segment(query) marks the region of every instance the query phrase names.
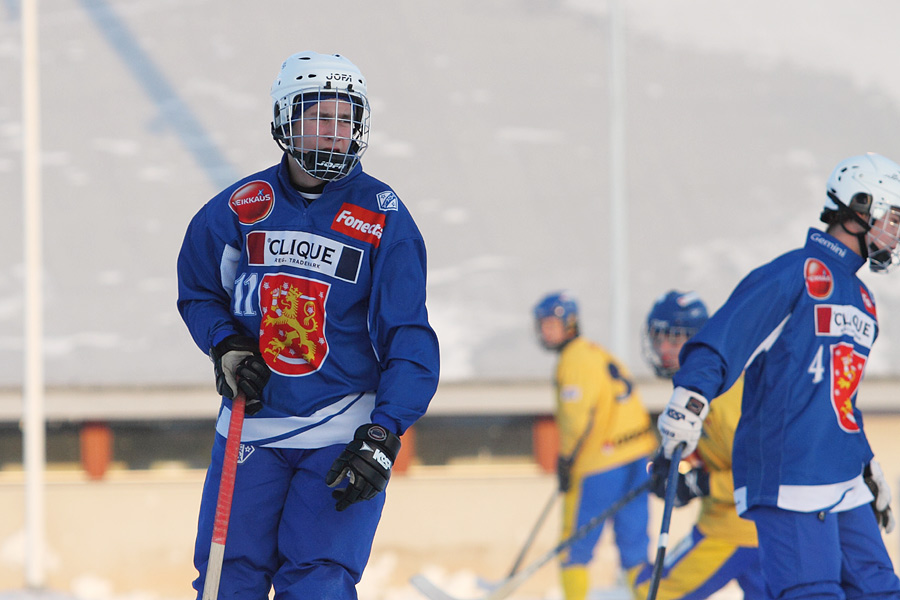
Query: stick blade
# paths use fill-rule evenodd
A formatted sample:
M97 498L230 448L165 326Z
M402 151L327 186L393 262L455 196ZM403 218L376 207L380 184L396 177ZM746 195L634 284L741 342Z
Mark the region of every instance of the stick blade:
M418 591L431 600L462 600L447 593L439 588L422 574L417 574L410 577L410 582Z

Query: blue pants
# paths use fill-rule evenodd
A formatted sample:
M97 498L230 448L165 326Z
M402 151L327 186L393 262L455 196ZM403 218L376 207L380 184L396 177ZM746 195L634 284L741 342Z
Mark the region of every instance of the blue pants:
M576 507L574 526L565 528L563 538L568 537L576 530L607 509L633 489L647 481L646 457L608 471L587 475L567 493L566 505ZM622 568L627 569L646 562L649 543L649 536L647 531L649 518L648 493L640 494L611 517ZM595 547L602 533L602 523L581 539L572 544L562 562L562 566L587 565L591 561Z
M356 600L355 586L360 580L368 559L385 498L384 492L371 500L359 502L340 512L336 511L332 491L324 482L325 474L345 445L338 445L314 450L276 449L242 445L243 462L238 465L219 593L219 599L267 600L270 588L274 586L276 600L296 600L318 598ZM201 599L212 534L225 442L217 434L203 492L193 561L200 574L193 584Z
M757 547L739 546L725 540L707 537L695 526L687 537L682 540L666 555L657 593L657 600L700 600L713 594L732 580L736 580L744 593L744 600L763 600L767 598ZM649 563L638 574L633 585L634 598L647 598L654 565Z
M759 540L760 558L769 596L776 599L798 598L815 599L900 598L900 581L894 571L871 507L867 504L845 512L800 513L767 506L755 506L742 515L755 521Z

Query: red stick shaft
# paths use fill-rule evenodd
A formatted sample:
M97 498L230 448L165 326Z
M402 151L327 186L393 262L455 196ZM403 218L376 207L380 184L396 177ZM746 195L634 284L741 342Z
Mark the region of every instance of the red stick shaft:
M232 403L232 410L223 461L210 552L204 584L204 592L201 600L215 600L218 595L218 591L224 557L224 550L230 517L240 446L240 442L245 410L246 399L244 393L239 393Z
M239 394L232 404L232 411L226 445L221 477L212 539L213 543L225 544L230 517L239 451L242 426L244 418L245 398L243 394Z

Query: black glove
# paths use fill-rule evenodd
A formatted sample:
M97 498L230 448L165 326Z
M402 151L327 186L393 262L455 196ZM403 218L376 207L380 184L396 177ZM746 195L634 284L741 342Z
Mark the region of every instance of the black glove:
M384 490L389 480L393 463L401 446L400 438L380 425L370 423L360 426L356 431L352 440L334 462L326 476L325 482L330 487L335 488L346 477L348 481L348 487L333 491L332 496L337 500L336 509L342 511L352 504L361 500L369 500Z
M701 467L696 467L685 473L679 473L677 478L674 507L682 507L695 497L705 496L709 495L709 473ZM660 498L665 499L668 475L671 462L661 451L654 459L650 468L651 491Z
M886 479L880 466L879 462L873 459L865 466L863 474L865 482L875 498L872 502L871 505L879 525L886 533L891 533L895 526L895 522L891 508L891 492Z
M563 493L565 493L569 491L571 487L571 472L574 461L572 457L559 456L557 462L557 470L558 490Z
M249 416L256 414L263 407L260 398L263 389L270 377L271 373L260 352L258 340L248 336L232 335L225 338L210 350L210 356L214 363L217 392L233 400L239 391L244 392L246 398L245 413Z
M660 450L649 465L650 491L659 498L665 498L665 493L669 468L671 460L665 458L663 451Z

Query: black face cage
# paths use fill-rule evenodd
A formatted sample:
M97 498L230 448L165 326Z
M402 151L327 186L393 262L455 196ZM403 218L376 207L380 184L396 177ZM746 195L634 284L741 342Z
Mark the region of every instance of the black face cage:
M695 327L670 326L665 321L661 324L657 322L649 325L642 333L642 354L646 362L652 366L657 376L664 378L672 378L679 368L664 365L659 349L659 345L662 338L667 338L671 344L683 344L700 330Z
M287 97L276 103L272 129L273 138L283 150L291 155L306 173L321 181L333 181L346 176L359 162L368 145L370 113L367 97L351 90L335 91L325 88L314 91L295 94L289 101ZM345 103L349 103L351 107L349 117L344 110Z

